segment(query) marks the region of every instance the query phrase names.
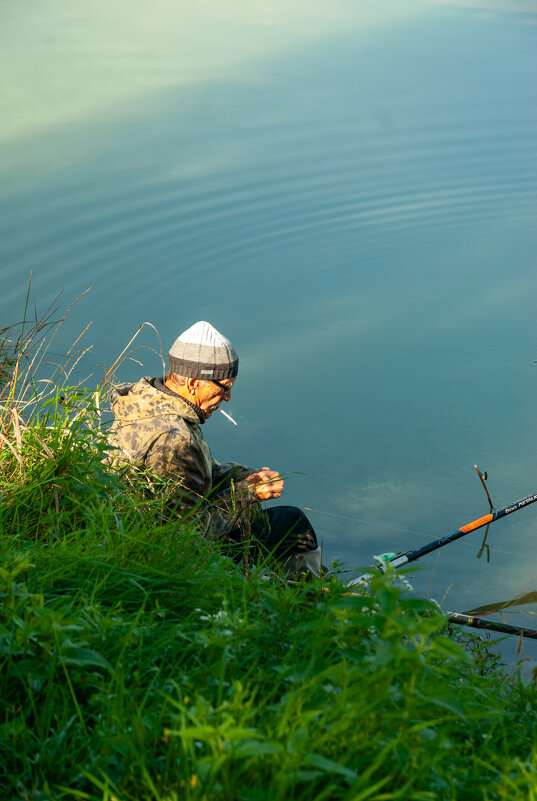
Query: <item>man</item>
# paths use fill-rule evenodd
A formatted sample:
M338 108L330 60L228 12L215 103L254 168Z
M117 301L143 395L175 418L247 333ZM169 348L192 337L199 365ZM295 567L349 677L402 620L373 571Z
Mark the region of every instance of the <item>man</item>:
M278 472L265 467L256 470L233 462L221 464L213 459L201 428L224 401L228 401L238 372L238 356L230 342L209 323L200 321L178 336L169 353L169 373L163 378L143 378L136 383L114 390L110 397L115 420L109 435L109 443L117 449L114 460L123 460L148 469L165 480L170 504L183 518L193 521L200 533L211 539L234 543L253 538L263 554L273 553L283 565L286 573L308 572L318 575L321 567L321 556L315 533L305 515L296 507L278 506L263 510L260 502L279 498L283 490L283 481Z

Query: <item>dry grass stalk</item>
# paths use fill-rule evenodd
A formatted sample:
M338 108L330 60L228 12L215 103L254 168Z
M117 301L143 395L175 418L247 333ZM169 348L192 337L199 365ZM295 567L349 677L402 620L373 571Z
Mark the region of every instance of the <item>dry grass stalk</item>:
M18 451L22 459L22 438L21 433L20 418L16 407L12 407L11 413L13 428L15 439L17 446Z
M34 433L34 437L39 444L42 448L45 455L51 459L53 462L55 459L54 455L46 443Z
M129 348L141 332L145 326L149 326L156 334L160 344L160 352L157 352L155 349L147 348L159 356L162 363L163 371L164 376L166 367L163 355L162 342L157 329L152 323L145 321L139 327L136 332L131 338L125 347L113 363L110 368L108 368L100 385L100 389L106 390L114 384L114 372L126 358L131 358Z
M11 451L18 463L21 476L23 475L23 463L21 455L16 450L9 440L4 434L0 432L0 438Z

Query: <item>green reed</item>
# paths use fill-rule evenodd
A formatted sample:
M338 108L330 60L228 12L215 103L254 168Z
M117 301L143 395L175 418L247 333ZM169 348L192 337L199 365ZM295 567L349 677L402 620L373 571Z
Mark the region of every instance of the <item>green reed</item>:
M450 635L443 612L432 602L409 597L403 581L391 574L374 579L365 595L347 595L336 574L327 582L287 582L254 566L247 575L217 547L167 512L158 491L149 495L144 477L109 469L101 419L102 399L80 387L60 389L21 408L14 385L8 386L1 415L3 443L0 459L0 797L8 799L78 799L130 801L312 799L428 801L450 799L531 799L537 794L536 686L505 672L476 635Z

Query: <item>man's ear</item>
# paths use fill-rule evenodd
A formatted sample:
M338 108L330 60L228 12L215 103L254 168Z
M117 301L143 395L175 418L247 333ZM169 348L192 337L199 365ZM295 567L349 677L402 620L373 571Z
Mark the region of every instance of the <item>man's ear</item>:
M193 396L196 394L196 390L198 385L198 379L188 378L186 378L185 386L187 390L188 394Z

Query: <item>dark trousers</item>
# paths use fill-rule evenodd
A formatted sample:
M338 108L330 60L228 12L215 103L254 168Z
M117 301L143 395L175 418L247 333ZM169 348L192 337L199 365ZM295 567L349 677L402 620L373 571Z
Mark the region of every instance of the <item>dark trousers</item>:
M310 522L304 513L299 508L291 506L276 506L265 509L269 525L265 527L252 520L250 529L251 539L260 553L264 556L272 555L277 559L284 562L298 554L304 554L318 549L317 537ZM228 535L230 539L234 544L231 549L232 558L239 558L243 552L244 545L240 545L244 532L235 527ZM309 535L308 540L301 546L299 540L304 540L305 535Z
M270 531L261 536L263 544L267 550L279 556L295 552L297 548L298 540L305 535L310 534L312 539L311 546L301 550L312 550L317 547L317 537L310 522L302 510L292 506L275 506L266 510L269 520Z

